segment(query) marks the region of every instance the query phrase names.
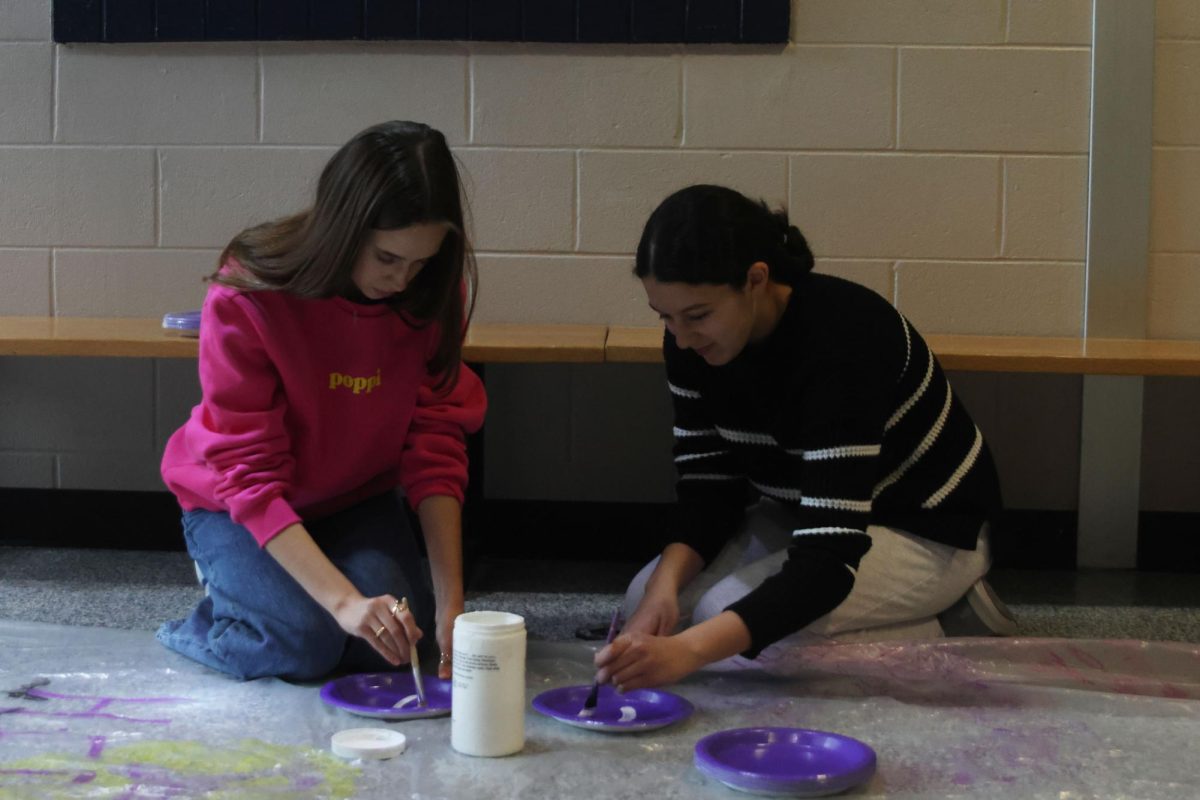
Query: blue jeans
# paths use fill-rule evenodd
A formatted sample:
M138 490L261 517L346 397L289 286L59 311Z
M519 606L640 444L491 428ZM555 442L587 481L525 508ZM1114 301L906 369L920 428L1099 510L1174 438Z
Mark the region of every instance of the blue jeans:
M241 679L275 676L295 681L314 680L335 671L373 671L393 668L362 639L345 633L330 614L318 604L242 526L232 521L228 513L193 509L182 516L187 549L207 581L208 594L187 618L163 624L156 636L167 647L202 664ZM304 524L319 547L335 566L367 597L388 593L408 598L427 640L433 640L434 600L423 572L417 542L399 498L388 492L325 518Z

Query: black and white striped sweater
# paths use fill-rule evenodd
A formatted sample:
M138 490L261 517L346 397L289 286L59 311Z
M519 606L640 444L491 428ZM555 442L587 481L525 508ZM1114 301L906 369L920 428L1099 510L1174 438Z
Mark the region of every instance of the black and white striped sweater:
M988 447L920 335L899 312L873 291L835 277L811 273L796 286L780 322L767 339L749 345L731 363L713 368L691 350L680 350L668 331L663 342L667 375L674 406L678 509L673 539L691 546L709 563L736 532L747 504L762 495L790 506L798 517L789 554L780 572L730 607L745 621L753 639L747 657L828 613L849 595L860 559L870 547L867 525L885 525L962 549L973 549L982 524L1000 508L999 485Z

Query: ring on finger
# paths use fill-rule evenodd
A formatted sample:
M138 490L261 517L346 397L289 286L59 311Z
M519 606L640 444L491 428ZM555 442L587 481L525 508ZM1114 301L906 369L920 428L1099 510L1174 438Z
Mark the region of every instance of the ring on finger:
M448 654L442 653L439 659L439 665L451 663L452 656Z
M374 635L376 638L380 638L386 629L386 625L381 625L376 631L375 629Z
M408 603L406 597L398 600L392 605L390 612L393 617L398 617L400 613L408 610Z

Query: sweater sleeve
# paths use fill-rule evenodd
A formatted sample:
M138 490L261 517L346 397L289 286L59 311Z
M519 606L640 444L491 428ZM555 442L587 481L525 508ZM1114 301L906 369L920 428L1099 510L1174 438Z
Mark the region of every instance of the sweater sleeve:
M466 436L480 429L485 416L487 403L484 387L479 377L464 364L460 364L457 380L452 386L437 389L437 376L427 375L418 390L416 409L401 457L399 475L409 503L415 510L426 497L438 495L454 496L461 504L464 498L468 472ZM430 326L431 338L436 335L436 326Z
M286 403L277 371L266 352L256 325L259 319L251 298L234 291L215 286L208 294L202 311L199 369L203 397L200 412L188 428L187 448L216 473L215 498L227 507L233 520L246 527L262 546L283 529L301 519L287 500L295 465L285 421Z
M673 454L677 475L676 489L677 499L670 539L688 545L700 555L706 564L712 561L736 530L742 516L746 499L745 478L732 452L708 414L700 380L695 369L689 369L688 355L678 349L668 333L664 340L664 353L674 414L674 437Z
M775 485L764 487L764 493L794 508L797 523L782 569L728 608L740 616L751 631L752 645L743 655L753 658L766 646L808 625L840 605L852 590L859 563L872 545L866 530L870 521L885 424L887 400L893 380L879 354L864 349L858 357L841 352L837 358L818 357L793 384L788 395L790 430L785 427Z

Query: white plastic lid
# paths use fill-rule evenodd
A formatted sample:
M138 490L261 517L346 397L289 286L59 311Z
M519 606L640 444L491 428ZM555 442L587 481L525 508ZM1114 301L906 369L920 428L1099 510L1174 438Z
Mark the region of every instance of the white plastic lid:
M354 728L340 731L332 735L331 748L333 753L343 758L388 759L399 755L405 751L407 741L405 735L397 731L381 728Z
M482 610L463 613L455 618L454 627L456 631L465 630L477 635L497 635L517 632L524 629L524 617L509 612Z

